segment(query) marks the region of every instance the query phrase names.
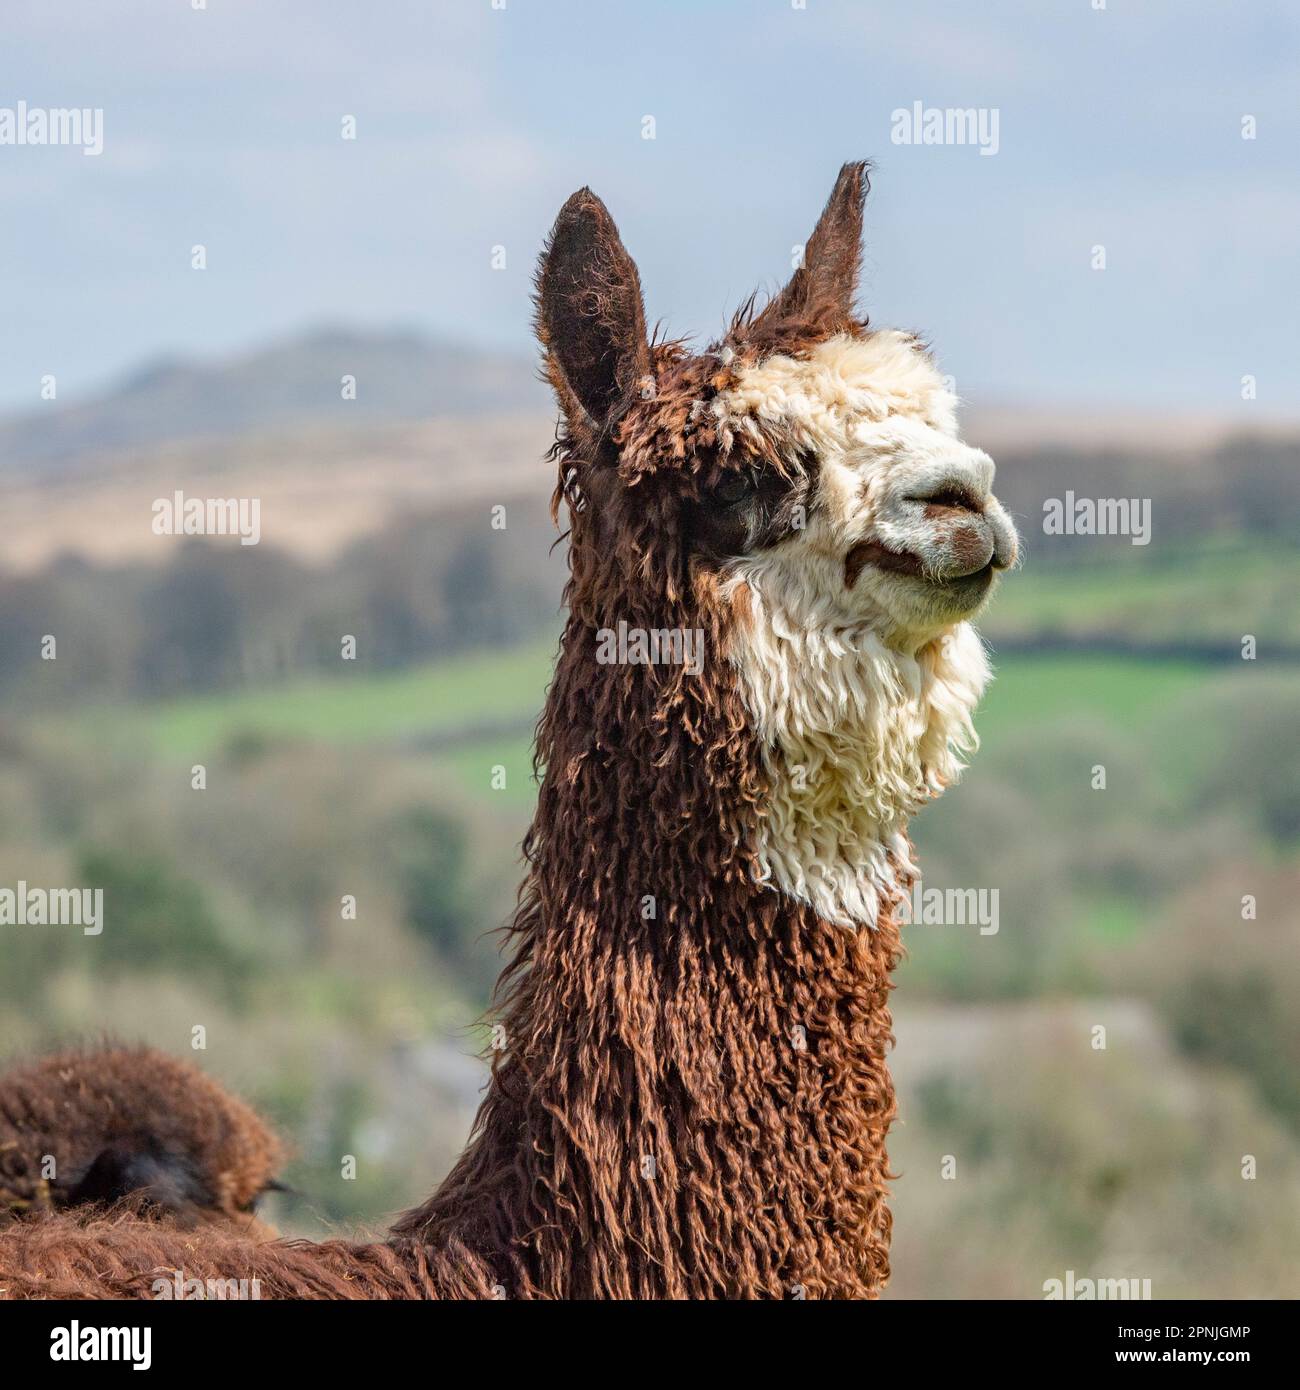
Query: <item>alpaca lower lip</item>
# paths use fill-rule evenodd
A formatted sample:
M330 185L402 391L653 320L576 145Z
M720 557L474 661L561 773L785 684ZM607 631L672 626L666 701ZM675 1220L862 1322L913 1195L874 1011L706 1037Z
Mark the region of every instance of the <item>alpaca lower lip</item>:
M997 568L991 559L987 564L975 571L964 575L947 577L943 579L935 581L939 586L969 586L973 587L985 585L992 580Z

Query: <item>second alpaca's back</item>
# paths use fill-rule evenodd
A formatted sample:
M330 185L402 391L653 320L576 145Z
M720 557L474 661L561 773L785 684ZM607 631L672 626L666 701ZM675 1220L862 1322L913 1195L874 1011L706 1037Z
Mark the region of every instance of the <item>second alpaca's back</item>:
M41 1212L129 1204L145 1215L186 1227L221 1218L254 1235L268 1234L252 1214L260 1196L275 1185L275 1173L284 1156L284 1146L254 1111L193 1066L146 1047L108 1047L59 1053L0 1075L0 1221Z

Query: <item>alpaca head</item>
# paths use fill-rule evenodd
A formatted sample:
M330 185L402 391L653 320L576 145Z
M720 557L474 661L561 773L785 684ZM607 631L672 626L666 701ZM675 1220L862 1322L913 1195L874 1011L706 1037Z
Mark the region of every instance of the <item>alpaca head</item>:
M907 869L906 817L957 775L962 749L974 742L969 717L988 675L985 653L969 624L1018 553L1015 530L992 491L994 462L959 438L954 400L923 344L913 334L871 328L855 311L867 166L846 164L789 284L759 312L746 305L723 338L702 353L648 339L638 274L604 205L587 188L573 195L559 215L538 275L538 331L563 415L560 489L573 517L571 607L594 624L629 623L663 631L682 623L710 634L738 692L769 779L755 849L762 874L833 921L873 922L882 896Z

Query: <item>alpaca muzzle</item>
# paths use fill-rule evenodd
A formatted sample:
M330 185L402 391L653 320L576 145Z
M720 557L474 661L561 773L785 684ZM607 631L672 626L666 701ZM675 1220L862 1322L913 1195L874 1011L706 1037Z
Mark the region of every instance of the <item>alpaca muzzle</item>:
M851 588L867 564L883 572L938 585L978 581L988 585L995 573L1013 567L1018 555L1018 542L1014 526L996 498L964 481L948 480L938 487L899 500L877 536L854 545L845 561L845 583Z

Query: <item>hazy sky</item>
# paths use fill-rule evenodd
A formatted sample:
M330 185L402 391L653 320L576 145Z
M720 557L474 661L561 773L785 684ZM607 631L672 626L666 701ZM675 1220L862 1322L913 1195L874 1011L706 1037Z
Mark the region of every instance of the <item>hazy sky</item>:
M102 107L104 150L0 145L0 262L6 267L0 357L0 407L37 406L41 374L57 374L60 401L79 399L145 358L170 351L220 356L321 321L415 324L458 339L528 349L528 291L537 248L564 197L587 182L607 201L642 272L649 314L675 332L712 336L746 292L782 281L845 158L875 159L863 301L876 321L923 329L967 398L1277 413L1300 411L1296 308L1300 295L1300 21L1290 0L1105 0L863 0L547 0L281 0L85 0L5 0L0 36L0 107ZM925 106L997 109L998 149L891 143L891 111ZM1240 377L1258 377L1259 402L1240 403ZM208 269L190 270L193 244L207 246ZM340 138L344 115L356 117L356 141ZM1257 139L1240 138L1244 115L1256 118ZM1090 268L1096 244L1106 247L1106 270ZM505 247L506 269L492 270L492 247Z

